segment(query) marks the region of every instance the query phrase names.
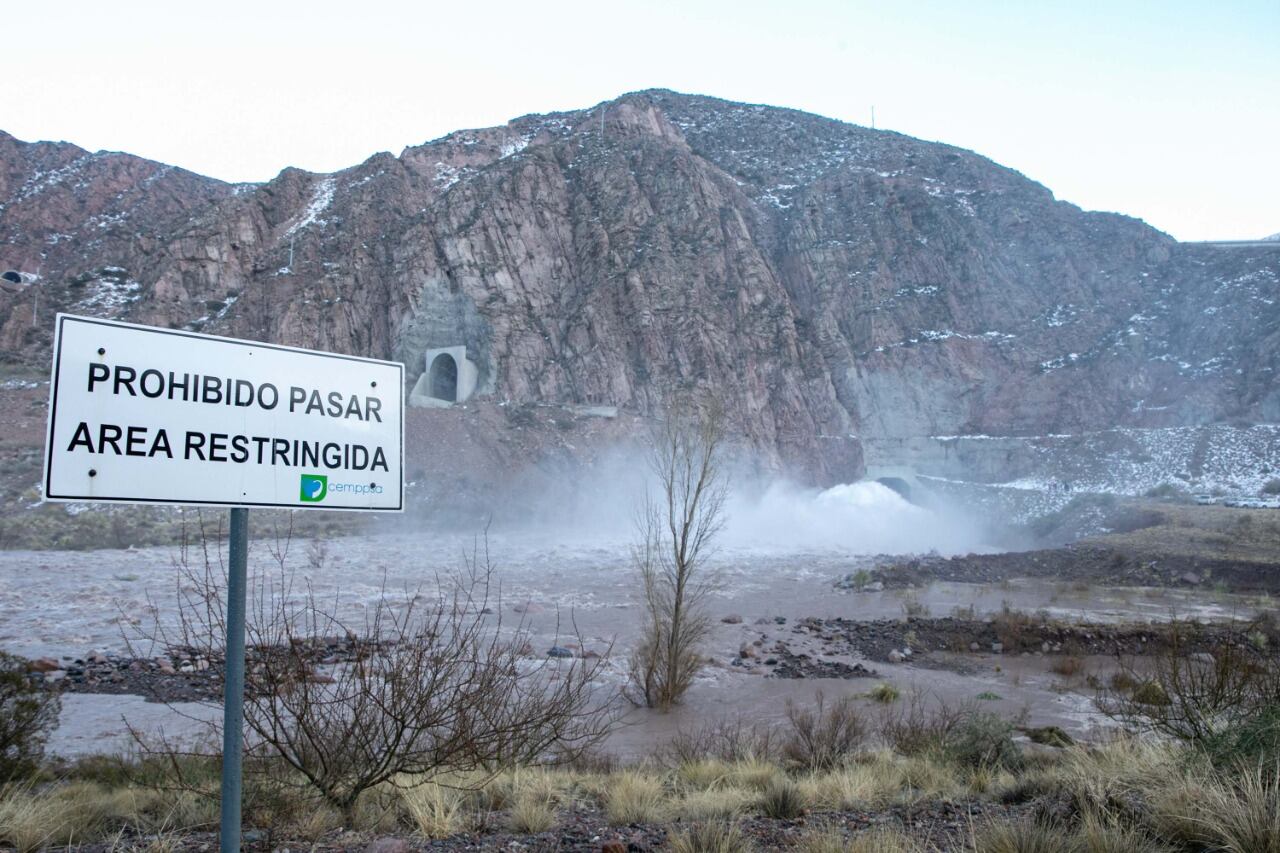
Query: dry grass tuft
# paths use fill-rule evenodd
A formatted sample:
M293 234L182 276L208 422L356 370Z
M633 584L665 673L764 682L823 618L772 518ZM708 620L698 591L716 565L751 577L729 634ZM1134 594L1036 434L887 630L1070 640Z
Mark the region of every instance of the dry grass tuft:
M672 853L750 853L756 849L751 841L736 824L730 822L710 821L693 824L684 830L674 833L669 840L669 846Z
M613 779L610 785L605 805L606 817L611 825L620 825L657 822L663 819L666 808L666 798L662 781L655 777L635 772L626 772Z
M726 820L737 816L747 811L757 798L753 792L737 788L719 787L718 788L690 791L673 804L674 811L681 819L691 821Z
M724 779L725 784L732 787L749 789L756 791L763 791L774 780L785 775L784 771L776 764L765 760L752 758L734 763L728 766L728 771Z
M1200 819L1212 848L1227 853L1280 853L1280 764L1269 768L1240 768L1234 773L1218 777L1205 791L1206 796L1202 802Z
M831 827L812 832L804 836L796 849L804 853L923 853L923 848L907 835L899 830L884 828L869 830L847 837L838 828Z
M508 817L508 827L517 833L537 834L551 830L557 824L557 814L555 800L547 791L533 789L522 792L511 805Z
M465 799L464 792L431 782L401 791L403 805L415 829L428 839L444 839L461 831Z
M784 777L780 777L773 780L759 796L758 807L765 816L777 819L793 819L802 815L808 807L804 790L795 782Z
M1079 839L1061 826L1029 820L1011 822L993 822L974 830L972 844L975 853L1083 853Z
M730 766L716 758L682 762L676 772L677 779L683 784L696 789L708 789L725 783L730 773Z

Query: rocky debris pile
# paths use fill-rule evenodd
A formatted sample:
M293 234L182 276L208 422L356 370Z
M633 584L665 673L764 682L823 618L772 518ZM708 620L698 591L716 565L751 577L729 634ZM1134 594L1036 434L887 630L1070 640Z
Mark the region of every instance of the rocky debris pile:
M1224 582L1233 590L1280 590L1280 574L1254 562L1165 554L1156 557L1111 547L1088 545L1068 545L1061 548L993 554L954 556L926 555L907 559L886 556L878 558L874 568L856 570L833 580L834 589L853 593L922 587L935 582L951 582L989 584L1017 578L1042 578L1065 582L1097 583L1112 586L1197 587Z
M1214 650L1230 645L1260 652L1280 642L1280 630L1270 622L1229 625L1189 623L1167 624L1071 624L1018 612L1007 612L985 620L949 617L867 621L809 618L799 621L791 631L810 640L825 655L851 655L894 663L918 661L931 665L942 662L929 656L938 652L986 654L1142 656L1167 651L1176 630L1180 650L1188 654L1212 654Z
M32 680L48 688L72 693L138 695L155 702L192 702L221 700L223 687L223 656L186 647L170 647L165 654L153 658L91 651L82 657L43 657L30 660L26 667ZM351 635L294 642L289 653L294 659L289 666L304 666L312 683L334 683L332 668L367 657L372 647L369 642ZM255 690L254 674L264 673L269 657L287 654L282 647L251 647L246 648L246 691ZM544 653L547 658L599 659L601 652L567 643L553 646ZM521 657L534 658L539 656L532 644L526 642L517 652Z
M748 673L777 678L846 678L872 677L878 674L860 663L836 659L826 659L804 650L793 650L790 643L776 638L771 643L768 633L763 633L756 639L742 643L737 654L730 662L730 666L744 670ZM784 617L776 617L773 624L786 624ZM756 624L767 624L769 620L760 619Z
M82 657L64 656L60 659L45 657L31 660L28 664L29 674L47 687L72 693L130 695L141 695L152 701L164 702L209 701L222 698L222 681L220 669L215 671L214 662L202 657L173 654L147 658L92 651Z

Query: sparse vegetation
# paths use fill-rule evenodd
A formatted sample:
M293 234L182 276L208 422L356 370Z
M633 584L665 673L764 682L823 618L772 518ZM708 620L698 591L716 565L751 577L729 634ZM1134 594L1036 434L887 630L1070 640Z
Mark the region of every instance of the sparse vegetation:
M39 766L48 736L57 724L60 707L59 697L56 692L39 688L28 673L26 660L0 651L0 785L29 777Z
M865 739L867 732L866 725L852 697L844 697L829 704L820 690L812 706L801 705L789 699L785 714L790 727L783 748L783 755L795 765L812 770L826 770L834 767L856 751Z
M1050 668L1052 672L1070 678L1081 674L1085 668L1085 663L1082 657L1074 655L1065 655L1055 659Z
M365 610L363 625L348 625L313 595L294 596L294 577L286 568L283 547L273 549L279 572L254 577L249 594L246 644L252 660L246 679L244 721L252 746L247 750L246 769L264 788L301 788L341 815L346 826L358 825L361 803L387 786L402 788L429 785L442 774L451 774L452 787L476 787L486 772L542 762L554 751L563 761L591 748L607 733L611 711L592 690L591 681L599 662L576 659L566 664L524 665L521 650L528 636L522 626L508 636L497 619L486 619L493 570L486 555L472 555L457 576L440 580L438 593L409 589L401 596L382 591ZM221 566L205 546L202 559L181 560L176 629L159 624L146 640L209 661L220 661L225 582ZM146 753L172 761L175 785L206 796L213 794L187 777L179 749L135 730L136 744ZM449 801L436 790L415 803L417 824L429 828L448 823ZM324 664L324 651L333 637L346 637L351 661ZM219 742L217 722L209 724L209 744Z
M731 822L719 821L702 821L673 834L670 840L671 853L750 853L756 848L737 825Z
M882 682L871 689L868 693L868 697L873 701L883 704L890 704L898 700L900 696L900 691L890 683Z
M727 487L720 457L725 434L723 409L714 401L673 406L653 433L650 463L658 484L658 495L648 495L638 526L641 540L633 555L643 590L646 619L631 659L630 684L639 701L651 708L668 709L681 700L702 663L700 645L712 627L703 603L712 587L705 564L710 546L722 526Z

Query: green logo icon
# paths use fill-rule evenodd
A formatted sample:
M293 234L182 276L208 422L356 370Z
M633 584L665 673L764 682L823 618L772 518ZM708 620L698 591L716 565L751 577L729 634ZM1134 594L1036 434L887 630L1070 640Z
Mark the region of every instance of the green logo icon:
M300 501L305 502L321 502L327 495L327 475L320 475L302 474L300 485Z

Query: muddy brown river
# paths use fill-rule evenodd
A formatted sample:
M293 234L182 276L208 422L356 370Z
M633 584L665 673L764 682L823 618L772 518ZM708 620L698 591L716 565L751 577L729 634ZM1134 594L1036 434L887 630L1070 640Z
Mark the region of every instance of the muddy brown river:
M769 667L732 665L744 643L794 641L790 627L807 616L869 620L901 617L909 606L916 615L949 616L959 607L980 617L1010 607L1073 621L1161 621L1175 616L1217 620L1252 616L1255 599L1201 590L1114 588L1018 580L995 584L938 583L912 590L857 592L833 590L832 581L869 563L848 547L824 546L803 551L754 543L723 546L710 564L718 583L708 602L716 626L705 652L715 661L702 672L682 707L668 714L631 710L608 746L619 755L643 755L681 729L726 715L761 724L782 717L787 699L808 700L820 689L829 696L860 695L882 680L895 684L903 693L920 690L947 702L978 701L1007 716L1023 715L1031 725L1056 725L1084 737L1110 724L1092 706L1093 691L1079 678L1068 681L1050 670L1050 659L1036 655L966 655L962 671L913 663L862 662L878 671L876 678L788 679L766 677ZM0 648L28 656L82 657L92 650L119 651L153 620L171 621L177 592L179 548L155 548L125 551L0 553ZM604 688L620 686L639 617L637 587L626 540L526 533L496 533L488 538L496 585L493 607L501 610L507 631L524 618L539 654L556 643L577 642L568 626L575 626L585 649L615 650L601 677ZM389 589L434 591L437 576L456 572L476 544L474 535L362 535L329 541L322 562L308 541L289 542L284 566L350 618L356 619L382 595L383 577ZM191 725L167 707L132 696L68 694L50 749L65 756L126 748L125 723L182 734ZM250 572L279 571L276 543L257 540L251 545ZM188 704L182 710L201 717L217 714L218 707ZM1085 670L1104 675L1111 661L1090 658ZM741 616L741 622L721 622L729 615Z

